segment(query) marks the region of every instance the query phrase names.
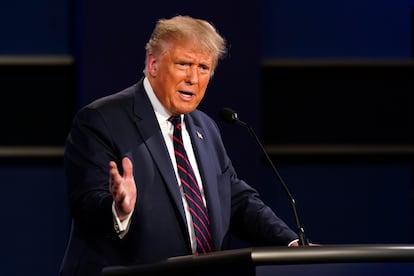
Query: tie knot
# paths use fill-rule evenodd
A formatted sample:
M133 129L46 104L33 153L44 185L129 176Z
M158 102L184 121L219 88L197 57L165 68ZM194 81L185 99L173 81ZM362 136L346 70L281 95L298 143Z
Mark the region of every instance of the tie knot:
M175 115L171 116L168 120L174 125L174 127L181 129L181 116L176 116Z

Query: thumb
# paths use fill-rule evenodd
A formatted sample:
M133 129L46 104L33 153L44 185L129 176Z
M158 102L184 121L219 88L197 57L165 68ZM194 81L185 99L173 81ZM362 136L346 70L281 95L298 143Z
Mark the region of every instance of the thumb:
M124 171L123 176L125 178L132 178L133 176L133 166L131 160L127 157L126 157L122 159L123 173Z

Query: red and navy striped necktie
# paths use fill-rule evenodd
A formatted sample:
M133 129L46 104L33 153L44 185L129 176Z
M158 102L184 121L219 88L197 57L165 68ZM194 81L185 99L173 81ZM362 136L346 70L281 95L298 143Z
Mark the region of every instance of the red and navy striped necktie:
M168 119L174 126L173 138L174 150L179 176L183 189L185 198L186 198L192 218L197 245L196 252L199 253L206 253L212 251L212 239L210 231L210 223L206 207L203 202L199 186L196 179L191 165L188 159L186 151L184 147L181 128L182 124L181 120L181 116L172 116Z

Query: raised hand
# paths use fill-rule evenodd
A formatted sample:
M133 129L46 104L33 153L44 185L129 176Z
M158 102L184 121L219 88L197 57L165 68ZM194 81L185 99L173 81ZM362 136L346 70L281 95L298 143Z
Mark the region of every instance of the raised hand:
M109 178L109 189L113 197L115 204L115 209L120 220L121 221L125 220L132 211L133 211L136 201L137 192L135 182L133 175L133 166L131 160L126 157L122 159L123 175L120 175L119 171L115 162L110 160L109 167L110 165Z

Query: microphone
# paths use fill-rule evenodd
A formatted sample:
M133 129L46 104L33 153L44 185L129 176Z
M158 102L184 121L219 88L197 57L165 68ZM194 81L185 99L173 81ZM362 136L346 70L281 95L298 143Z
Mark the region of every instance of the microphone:
M229 108L222 108L219 113L222 120L228 123L242 125L240 126L246 127L251 135L255 140L257 144L266 158L268 163L271 167L274 174L284 190L291 202L297 228L297 232L299 239L299 245L309 245L308 241L306 238L304 230L301 224L296 206L296 202L289 190L287 186L265 150L262 144L255 133L252 127L239 119L237 113L233 110Z

